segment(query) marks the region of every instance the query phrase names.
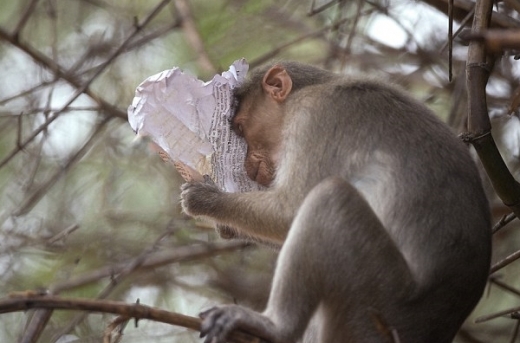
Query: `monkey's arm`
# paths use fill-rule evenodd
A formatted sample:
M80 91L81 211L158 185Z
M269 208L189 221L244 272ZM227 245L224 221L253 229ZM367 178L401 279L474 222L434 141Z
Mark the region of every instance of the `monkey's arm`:
M216 222L218 227L227 226L237 229L239 238L244 236L277 244L281 244L285 239L291 223L297 209L290 206L291 201L285 201L283 193L271 190L245 193L224 193L206 176L204 182L188 182L182 185L181 204L184 212L192 216L199 216L206 217Z

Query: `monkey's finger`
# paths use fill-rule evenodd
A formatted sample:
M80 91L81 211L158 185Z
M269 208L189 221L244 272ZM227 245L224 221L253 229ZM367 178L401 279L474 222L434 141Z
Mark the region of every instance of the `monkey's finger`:
M207 310L205 310L201 312L198 314L199 318L204 319L213 311L214 311L219 308L215 307L212 307Z
M218 308L214 307L210 309L199 314L199 317L203 319L200 329L200 337L208 336L205 341L207 343L211 342L211 337L215 336L215 329L214 324L218 317L221 313Z
M225 308L214 308L204 312L200 314L205 317L201 325L201 337L207 336L204 343L224 343L230 332L234 330L237 326L237 322L232 314L228 313Z
M213 324L213 328L214 332L213 333L217 339L217 342L222 343L226 342L227 338L231 332L235 330L238 326L238 318L240 317L235 315L236 313L232 311L226 311L226 308L220 310L220 314L215 320Z
M204 182L208 184L215 185L215 183L209 175L205 174L206 175L203 175Z
M188 182L184 183L183 183L180 188L181 190L181 192L183 192L187 190L190 186L191 184Z

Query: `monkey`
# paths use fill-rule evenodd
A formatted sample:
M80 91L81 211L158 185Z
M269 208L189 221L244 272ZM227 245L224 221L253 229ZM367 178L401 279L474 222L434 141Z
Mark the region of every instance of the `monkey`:
M236 237L249 237L281 247L266 309L261 313L236 305L217 306L201 313L201 335L207 343L223 343L233 330L245 330L271 343L294 342L307 335L310 321L315 330L316 342L381 343L449 343L482 295L490 265L491 241L489 204L481 184L480 176L467 148L433 112L399 87L368 77L345 76L297 62L283 61L254 70L247 80L235 89L236 112L231 123L234 131L245 139L247 146L245 166L248 177L269 188L262 191L239 193L224 193L207 177L202 181L188 182L181 186L181 204L184 212L191 216L208 218L234 232Z

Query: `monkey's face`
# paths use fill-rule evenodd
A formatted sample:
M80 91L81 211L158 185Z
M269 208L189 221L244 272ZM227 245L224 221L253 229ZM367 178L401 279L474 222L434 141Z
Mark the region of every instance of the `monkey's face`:
M269 186L274 179L276 170L279 150L280 150L283 114L282 108L280 104L270 99L268 95L264 94L252 94L241 101L232 122L233 129L239 135L245 138L247 145L247 153L245 163L245 167L248 177L262 185Z

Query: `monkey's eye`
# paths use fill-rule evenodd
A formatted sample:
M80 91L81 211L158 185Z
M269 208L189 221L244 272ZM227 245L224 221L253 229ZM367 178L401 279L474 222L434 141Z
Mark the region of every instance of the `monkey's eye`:
M239 136L243 136L243 126L239 123L235 125L235 131Z

